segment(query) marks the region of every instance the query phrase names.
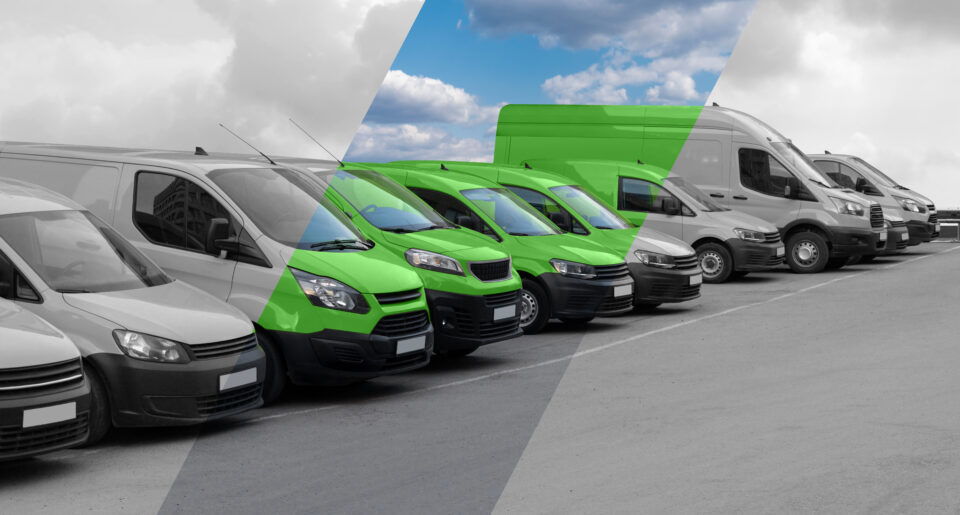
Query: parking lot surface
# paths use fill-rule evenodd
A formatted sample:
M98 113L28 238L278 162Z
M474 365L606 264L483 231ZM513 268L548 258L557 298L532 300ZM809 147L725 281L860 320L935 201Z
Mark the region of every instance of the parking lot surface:
M542 334L487 346L466 359L436 360L426 370L338 389L291 388L277 405L204 427L116 431L101 445L0 465L0 513L155 512L309 513L806 512L955 512L960 506L960 413L955 402L960 389L958 327L960 245L936 243L913 248L908 253L817 275L795 275L785 271L751 275L724 285L705 285L702 299L645 313L598 320L581 330L554 323Z

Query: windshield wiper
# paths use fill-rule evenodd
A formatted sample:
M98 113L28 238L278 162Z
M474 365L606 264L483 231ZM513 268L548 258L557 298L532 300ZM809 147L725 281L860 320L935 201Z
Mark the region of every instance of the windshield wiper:
M61 293L71 294L76 293L94 293L93 291L85 289L74 289L64 288L66 289L61 289L55 290Z
M432 225L430 226L421 227L417 228L397 227L386 227L380 228L383 230L396 233L412 233L424 231L428 230L441 229L449 228L448 227L437 225Z
M508 232L508 234L515 236L531 236L533 235L529 233L515 232Z
M595 225L594 227L598 229L605 230L609 230L613 229L613 227L607 226L601 226Z
M342 249L351 248L356 248L365 249L369 248L366 243L355 239L338 239L327 241L314 243L310 245L310 249L312 250L328 248L338 248Z

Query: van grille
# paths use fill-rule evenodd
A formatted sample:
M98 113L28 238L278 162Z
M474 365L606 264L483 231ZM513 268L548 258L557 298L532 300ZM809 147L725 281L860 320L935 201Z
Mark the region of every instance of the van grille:
M595 266L596 275L596 279L614 279L629 276L629 270L626 262L613 265Z
M511 259L486 262L472 262L469 266L471 272L479 281L489 282L505 280L511 278Z
M891 226L894 227L906 227L906 222L901 220L899 221L891 221Z
M499 307L517 303L519 299L520 290L511 291L497 294L484 295L485 304L489 307Z
M29 428L24 428L17 426L0 427L0 458L40 452L67 446L73 443L80 443L86 438L88 430L88 413L79 413L76 419L59 423Z
M684 270L697 268L699 265L699 260L697 254L691 254L693 255L679 257L675 258L676 269Z
M877 228L882 228L884 225L884 221L882 209L878 204L872 204L870 207L870 222L872 227Z
M82 383L83 379L82 365L81 360L77 358L61 362L36 366L4 369L0 371L0 396L32 394L62 390L70 388Z
M927 204L927 206L926 206L929 211L934 212L936 211L936 208L934 204Z
M412 290L380 294L376 294L375 297L381 305L398 303L410 301L419 298L421 294L419 289L414 289Z
M258 403L260 399L262 390L262 383L259 383L230 390L219 394L200 397L196 399L198 415L204 417L241 409L245 407L254 405Z
M781 237L779 231L775 231L777 232L764 233L764 243L778 243L781 241Z
M258 341L255 333L238 339L212 343L188 345L193 354L196 359L212 359L246 352L255 349L258 345Z
M939 223L938 222L938 215L935 213L930 215L928 219L928 223L933 224Z
M392 338L403 336L422 331L428 328L429 324L429 319L426 311L421 310L412 312L385 316L378 323L371 333Z
M633 305L633 294L625 297L608 297L601 303L597 310L598 314L613 313L629 310Z
M648 295L650 299L664 299L674 301L690 300L700 296L701 285L696 285L680 284L670 281L654 281L650 287Z

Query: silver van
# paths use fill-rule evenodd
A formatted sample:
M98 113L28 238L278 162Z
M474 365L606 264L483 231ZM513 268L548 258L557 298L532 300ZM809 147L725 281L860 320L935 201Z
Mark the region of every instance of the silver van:
M58 326L79 347L92 395L90 418L90 443L102 438L111 426L154 426L194 424L260 407L265 359L249 319L238 310L181 281L175 281L102 220L69 199L41 187L16 180L0 179L0 269L5 277L12 278L12 286L4 287L4 298Z
M84 443L87 439L90 397L89 387L84 378L80 354L71 340L48 323L10 301L0 298L0 461L33 456ZM9 297L17 284L17 279L8 268L0 278L0 296Z
M918 245L939 236L939 223L935 204L926 197L901 185L868 162L857 156L828 153L808 155L820 169L847 187L885 201L881 202L885 210L893 210L904 219L909 236L909 245Z

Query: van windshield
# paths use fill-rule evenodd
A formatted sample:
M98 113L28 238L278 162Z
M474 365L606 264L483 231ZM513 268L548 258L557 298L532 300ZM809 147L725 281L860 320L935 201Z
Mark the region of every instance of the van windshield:
M292 170L281 168L241 168L215 170L209 174L210 179L226 193L264 234L282 244L304 250L342 250L346 248L364 250L368 248L360 231L325 197L323 189L308 177Z
M859 157L853 157L852 159L874 173L877 177L877 182L878 182L885 186L900 189L906 189L891 178L875 167Z
M810 159L791 142L783 141L779 142L772 142L771 144L781 158L789 165L807 179L811 180L827 188L839 188L840 186L831 178L821 172Z
M95 293L137 289L170 283L173 280L115 231L93 215L85 211L47 211L0 216L0 235L10 246L51 289L61 293Z
M519 236L536 236L562 234L560 230L531 206L503 188L480 188L461 191L463 195L482 212L495 222L499 227L510 235Z
M565 185L551 188L549 189L581 216L592 226L598 229L622 229L629 228L631 224L604 205L601 201L579 186L573 185Z
M409 190L378 172L367 170L354 170L346 171L340 170L330 180L331 186L341 195L371 224L382 230L393 232L418 232L423 230L453 228L445 219Z
M664 180L666 182L680 190L690 197L691 202L702 211L710 212L729 211L730 209L721 206L713 202L708 195L694 185L678 177L671 177Z

